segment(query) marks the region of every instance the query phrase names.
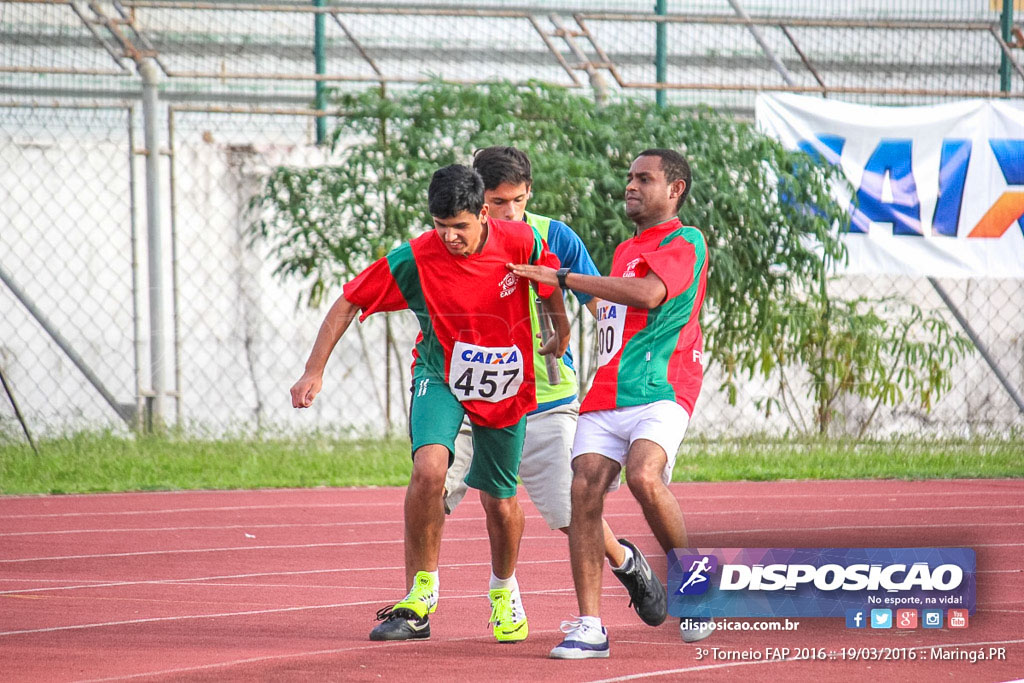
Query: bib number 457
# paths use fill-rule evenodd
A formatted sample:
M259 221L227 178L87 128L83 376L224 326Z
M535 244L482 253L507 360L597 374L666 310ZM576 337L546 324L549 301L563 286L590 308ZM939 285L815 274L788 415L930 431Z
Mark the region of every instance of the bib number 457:
M449 372L449 386L459 401L478 400L489 402L499 402L517 394L523 380L523 356L517 347L485 347L456 341L453 351Z
M452 385L458 391L458 398L463 400L473 396L483 400L491 399L497 396L507 396L512 395L509 390L513 382L519 377L520 373L518 368L501 371L493 370L481 370L476 378L474 368L470 367L466 369Z

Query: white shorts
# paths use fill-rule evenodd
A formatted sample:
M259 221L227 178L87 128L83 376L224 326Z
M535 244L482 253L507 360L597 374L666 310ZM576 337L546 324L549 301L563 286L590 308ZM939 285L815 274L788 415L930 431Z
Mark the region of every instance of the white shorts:
M570 494L572 475L570 464L571 445L576 428L579 404L574 401L527 417L526 432L519 472L519 476L532 501L551 529L568 527L571 516L571 498ZM468 488L464 481L472 460L472 440L465 421L455 443L454 461L448 471L445 483L446 492L445 501L446 512L452 512L466 494Z
M689 416L685 409L674 401L663 400L648 404L584 413L580 415L572 450L572 458L587 453L596 453L617 462L621 467L625 465L630 446L638 439L646 439L658 444L666 453L667 461L661 477L666 485L670 482L678 450L689 422ZM620 477L616 477L607 490L614 491L619 487Z

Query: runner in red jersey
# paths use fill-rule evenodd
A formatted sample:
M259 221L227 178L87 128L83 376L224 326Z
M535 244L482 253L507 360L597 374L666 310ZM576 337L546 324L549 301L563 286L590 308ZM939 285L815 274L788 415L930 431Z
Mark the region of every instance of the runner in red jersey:
M370 640L397 640L430 638L428 615L436 610L438 595L437 565L444 518L443 492L446 471L451 462L455 438L465 413L470 414L476 455L465 482L480 491L491 547L492 571L502 579L514 576L524 519L516 495L516 479L525 431L525 414L536 406L530 316L531 299L527 282L507 270L510 262L559 265L537 233L525 224L489 220L483 200L483 181L469 167L454 165L436 171L427 194L435 229L393 250L348 283L324 320L302 376L291 390L293 407L309 407L322 387L323 370L334 347L361 308L363 318L374 312L410 309L417 315L421 329L410 410L413 469L405 501L405 561L407 585L413 586L403 600L378 612L379 625L372 630ZM537 292L548 299L557 331L543 352L561 355L569 344L569 325L559 289L544 287ZM517 635L526 637L525 621Z
M488 237L480 252L453 259L437 230L430 231L393 250L344 286L344 298L361 309L360 322L373 313L412 309L419 318L422 335L415 345L418 368L447 383L475 424L491 427L506 427L537 407L533 363L526 358L532 356L533 336L529 317L521 317L529 298L528 283L508 271L506 264L525 258L534 263L559 264L532 227L521 221L503 221L488 217ZM543 286L539 296L549 297L556 288Z
M630 167L625 194L627 215L637 226L636 236L620 245L614 256L611 277L597 277L530 265L514 266L512 271L543 284L556 284L599 297L598 331L599 367L591 390L583 401L573 449L572 518L569 531L571 562L581 618L563 623L564 640L549 653L552 658L578 659L609 656L608 636L600 620L603 495L618 486L621 469L625 468L627 483L663 550L688 547L681 509L667 486L678 450L702 383L702 339L698 319L706 288L707 254L704 237L697 228L683 226L675 216L689 190L691 178L686 158L671 150L655 149L642 152ZM662 621L668 612L665 589L640 554L631 554L624 569L658 594ZM710 634L710 629L682 629L680 634L688 643Z
M581 408L581 413L647 404L660 400L676 401L691 415L702 384L703 339L698 316L705 295L707 256L703 235L696 228L683 226L677 217L647 229L619 245L614 255L610 276L614 278L645 278L652 273L664 283L667 291L666 300L652 310L603 301L598 304L598 370Z

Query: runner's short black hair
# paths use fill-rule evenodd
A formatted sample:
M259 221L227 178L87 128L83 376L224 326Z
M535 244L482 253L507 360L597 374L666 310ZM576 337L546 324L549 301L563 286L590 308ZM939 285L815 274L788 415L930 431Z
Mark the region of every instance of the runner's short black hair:
M637 156L655 156L660 158L662 167L666 177L666 182L671 183L682 179L685 183L685 189L677 201L676 209L677 213L690 191L692 182L690 166L683 155L671 149L653 148L642 152Z
M479 174L471 168L463 165L454 164L437 170L432 177L428 190L428 204L431 215L441 219L451 218L464 211L468 211L474 215L480 215L484 202L483 196L484 184Z
M523 183L532 185L532 172L530 160L526 154L517 148L509 146L493 146L479 149L474 153L473 168L481 175L486 190L493 190L505 183L516 185Z

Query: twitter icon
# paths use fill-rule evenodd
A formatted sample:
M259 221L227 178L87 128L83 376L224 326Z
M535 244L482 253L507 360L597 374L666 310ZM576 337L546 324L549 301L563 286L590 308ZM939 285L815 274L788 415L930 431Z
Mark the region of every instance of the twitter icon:
M889 609L871 609L871 627L877 629L888 629L892 628L892 611Z

